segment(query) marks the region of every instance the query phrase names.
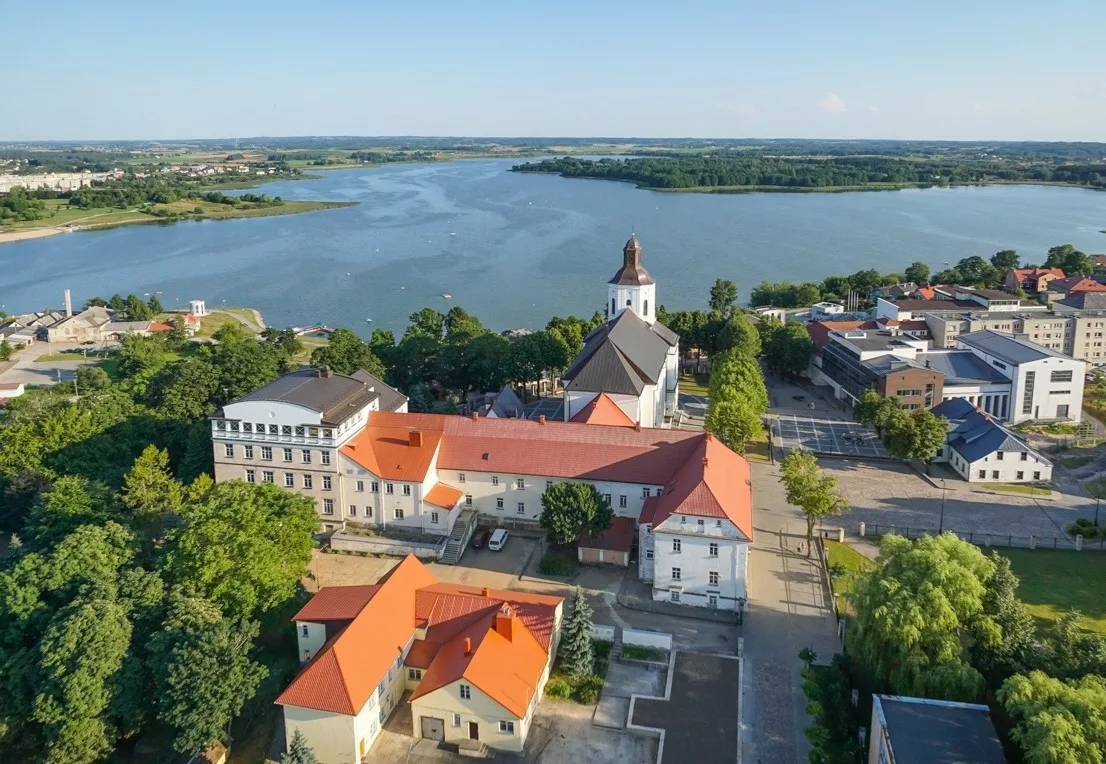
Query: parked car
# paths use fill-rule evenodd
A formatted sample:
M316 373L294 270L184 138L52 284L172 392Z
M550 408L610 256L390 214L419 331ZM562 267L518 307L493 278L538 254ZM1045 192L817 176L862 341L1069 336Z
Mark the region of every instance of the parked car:
M487 528L478 528L472 536L470 544L472 548L477 549L483 548L487 543L491 533Z
M507 530L501 528L495 530L492 534L488 546L491 551L498 551L502 549L508 539L509 535Z

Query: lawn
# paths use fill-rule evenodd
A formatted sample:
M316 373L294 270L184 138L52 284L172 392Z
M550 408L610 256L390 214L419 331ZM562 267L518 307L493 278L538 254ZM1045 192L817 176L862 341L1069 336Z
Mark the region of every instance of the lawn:
M1002 492L1017 493L1031 495L1051 496L1052 490L1040 486L1024 484L989 483L984 485L989 489Z
M1093 454L1060 458L1060 462L1066 467L1072 469L1076 469L1084 466L1096 460L1099 456L1098 452Z
M875 563L848 544L830 540L825 540L825 546L834 594L845 595L851 590L855 577L868 572L874 569ZM839 612L844 612L845 606L841 596L837 598Z
M1092 496L1099 499L1106 499L1106 478L1100 477L1086 483L1085 486Z
M763 430L753 437L747 442L745 456L750 461L757 461L766 463L771 461L769 434L767 430Z
M1106 553L1094 551L1004 549L998 551L1010 559L1014 570L1021 582L1018 593L1034 617L1047 621L1055 621L1067 610L1078 610L1084 615L1084 628L1106 635L1106 597L1103 593L1102 582L1106 580Z
M700 375L682 374L679 378L679 382L680 392L687 394L705 397L709 396L709 375Z
M33 360L36 363L42 363L62 361L77 361L85 359L81 353L54 353L40 356Z

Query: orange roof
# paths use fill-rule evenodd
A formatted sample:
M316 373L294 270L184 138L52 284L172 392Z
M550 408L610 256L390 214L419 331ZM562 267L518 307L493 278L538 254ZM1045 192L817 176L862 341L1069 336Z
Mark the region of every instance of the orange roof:
M633 427L636 423L605 393L600 393L579 411L570 421L580 423L609 425L614 426L628 426Z
M438 583L422 563L410 555L391 570L377 585L323 588L296 616L296 620L343 620L353 611L350 623L324 646L277 699L276 704L297 706L329 712L356 716L417 628L426 628L426 639L414 641L404 664L427 669L418 696L463 677L512 712L522 717L545 667L554 627L556 609L562 601L559 597ZM496 616L506 603L513 614L511 640L496 632ZM466 656L463 638L468 637L473 648ZM365 603L355 613L358 601Z
M448 510L452 510L456 506L463 496L462 491L442 483L436 483L432 489L424 496L424 501L428 503Z
M1063 270L1059 268L1027 268L1023 269L1012 269L1013 278L1020 282L1032 278L1051 275L1057 278L1065 278L1065 274Z
M172 326L168 324L154 321L150 323L148 327L148 331L155 332L168 331L172 330Z
M936 296L936 290L932 287L921 287L916 290L920 298L926 300L934 300Z
M409 482L420 482L424 480L441 440L441 431L425 431L401 425L391 426L387 423L379 423L375 417L370 417L369 423L361 433L341 448L342 452L366 469L381 478Z
M730 520L747 540L753 539L751 487L751 475L748 462L726 447L708 433L696 450L667 485L652 510L654 529L674 514L681 514Z

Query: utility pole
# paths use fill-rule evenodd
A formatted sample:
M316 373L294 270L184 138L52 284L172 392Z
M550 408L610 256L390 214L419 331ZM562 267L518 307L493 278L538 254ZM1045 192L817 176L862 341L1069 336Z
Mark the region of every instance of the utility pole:
M943 533L943 521L945 512L946 496L947 491L945 479L942 479L942 498L941 511L939 525L939 533Z

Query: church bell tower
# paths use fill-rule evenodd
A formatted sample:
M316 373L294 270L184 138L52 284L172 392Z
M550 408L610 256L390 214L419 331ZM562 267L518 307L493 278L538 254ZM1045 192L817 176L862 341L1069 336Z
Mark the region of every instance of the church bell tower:
M654 280L641 264L641 246L633 233L623 248L623 265L608 283L607 314L609 320L613 320L623 311L628 309L633 311L648 324L652 325L656 319L656 286Z

